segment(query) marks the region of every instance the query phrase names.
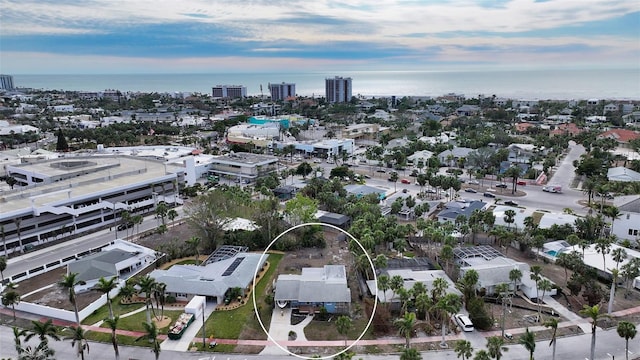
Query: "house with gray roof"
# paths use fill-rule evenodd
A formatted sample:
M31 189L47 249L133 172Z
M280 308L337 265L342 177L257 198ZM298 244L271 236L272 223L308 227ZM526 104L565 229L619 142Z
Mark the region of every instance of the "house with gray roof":
M471 152L475 150L465 147L456 147L451 150L447 150L442 152L438 154L438 158L441 163L448 166L452 166L457 163L459 159L464 158L466 159Z
M618 166L620 167L609 168L607 173L607 177L609 181L614 181L629 182L640 181L640 173L637 172L622 166Z
M301 313L318 313L321 308L325 308L328 313L335 314L343 314L349 312L351 299L351 292L347 285L346 269L344 265L326 265L321 268L303 268L301 274L280 274L276 282L274 299L280 308L284 308L290 306L292 310L297 310Z
M377 194L378 198L382 200L386 198L386 190L371 186L358 184L352 184L344 186L345 191L350 194L357 196L355 197L360 197L365 196L371 194Z
M470 202L466 202L452 201L444 205L445 207L437 216L440 223L449 222L454 223L457 217L461 215L468 219L475 209L482 210L488 204L480 200L474 200Z
M105 247L99 252L82 257L75 261L67 264L67 273L77 273L77 279L85 283L74 288L78 292L86 291L94 287L100 278L109 279L115 277L122 281L127 279L139 271L153 263L156 258L155 252L151 249L121 240L117 240L112 244Z
M203 266L191 265L175 265L166 270L155 270L149 274L155 280L166 284L166 293L173 296L182 301L190 301L195 295L206 296L208 301L215 301L219 304L222 304L230 289L235 288L241 288L244 294L250 290L256 270L262 268L265 264L267 257L262 254L240 252L231 257L219 261L207 263Z
M383 272L391 279L395 276L401 276L403 280L403 288L407 290L411 289L418 282L422 283L427 288L427 293L431 293L435 279L442 278L447 282L448 286L445 292L462 296L462 293L456 288L454 283L446 274L444 270L418 270L406 268L401 269L389 269ZM370 293L374 295L378 292L378 301L382 303L389 303L393 309L398 309L401 301L400 295L389 289L384 292L377 288L377 284L375 280L367 280L367 286Z

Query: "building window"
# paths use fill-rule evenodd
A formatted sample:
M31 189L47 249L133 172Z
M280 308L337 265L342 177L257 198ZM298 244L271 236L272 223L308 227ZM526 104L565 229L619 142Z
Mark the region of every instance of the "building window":
M633 230L631 229L628 230L628 235L633 235Z
M634 236L637 236L638 234L638 230L634 230L633 233Z

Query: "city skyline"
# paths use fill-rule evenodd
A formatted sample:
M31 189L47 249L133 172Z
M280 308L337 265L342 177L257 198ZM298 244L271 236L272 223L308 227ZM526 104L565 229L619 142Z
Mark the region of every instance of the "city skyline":
M388 1L378 4L356 0L336 1L253 1L249 3L191 0L172 2L123 1L117 2L98 0L88 3L72 0L55 1L26 1L0 0L2 29L0 33L2 74L73 74L170 73L359 70L399 70L555 68L637 68L640 57L640 3L633 1L553 1L527 0L445 1Z

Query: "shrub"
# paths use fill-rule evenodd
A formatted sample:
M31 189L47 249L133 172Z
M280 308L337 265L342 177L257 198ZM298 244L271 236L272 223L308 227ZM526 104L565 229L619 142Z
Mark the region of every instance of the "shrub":
M473 324L475 328L482 330L487 330L491 328L493 324L493 320L489 315L485 307L485 304L482 298L474 298L469 300L467 307L469 313L469 317Z
M168 295L167 297L166 295L166 302L170 304L176 303L176 297L172 295Z

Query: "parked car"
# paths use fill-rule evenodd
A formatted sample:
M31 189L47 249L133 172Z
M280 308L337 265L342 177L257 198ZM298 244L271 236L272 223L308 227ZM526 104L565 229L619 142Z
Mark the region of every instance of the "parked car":
M522 180L515 182L518 184L516 185L523 186L527 185L527 182Z
M383 169L379 169L377 170L376 171L376 172L381 173L385 173L387 172Z
M499 183L501 184L496 184L495 187L498 188L506 188L508 187L507 184L503 183Z
M471 193L476 193L478 192L474 189L471 188L467 188L463 190L466 192Z
M401 183L405 184L409 184L411 183L410 180L406 179L401 179Z
M466 183L474 185L478 185L480 184L479 181L475 180L470 180Z
M506 200L508 201L504 201L504 203L505 205L517 207L518 205L518 203L514 201L510 200Z
M406 193L409 191L407 189L403 189L402 192L402 193Z
M117 228L118 231L123 231L134 226L134 223L132 222L126 222L128 223L120 224Z
M461 314L457 314L453 317L455 321L461 329L465 332L469 332L474 331L474 327L473 324L467 315Z
M486 191L483 195L484 197L491 198L495 198L496 196L494 194L487 192Z

